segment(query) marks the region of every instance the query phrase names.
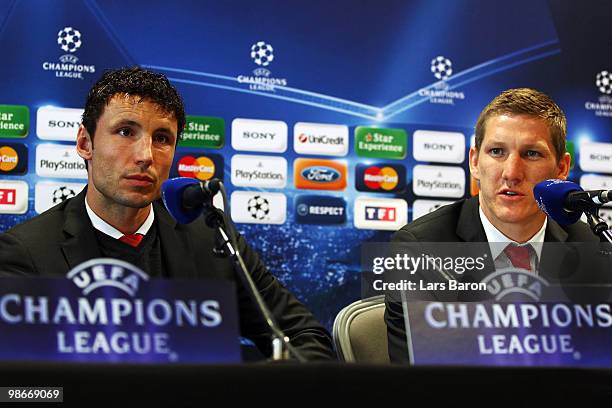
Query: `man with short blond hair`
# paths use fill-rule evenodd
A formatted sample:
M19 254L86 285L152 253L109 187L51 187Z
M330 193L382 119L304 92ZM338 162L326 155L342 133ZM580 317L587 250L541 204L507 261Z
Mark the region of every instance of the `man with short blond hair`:
M480 114L475 131L475 145L469 149L469 165L472 176L478 181L479 195L443 207L412 222L394 234L392 242L480 242L499 243L503 245L491 245L490 258L497 268L520 265L529 268L538 263L543 242L595 242L600 241L583 222L563 227L547 217L538 207L533 194L535 184L547 179L566 179L569 173L571 158L565 149L566 135L566 121L564 113L550 97L539 91L527 88L508 89L492 100ZM387 322L389 354L392 361L407 362L408 357L402 305L387 296L385 318Z

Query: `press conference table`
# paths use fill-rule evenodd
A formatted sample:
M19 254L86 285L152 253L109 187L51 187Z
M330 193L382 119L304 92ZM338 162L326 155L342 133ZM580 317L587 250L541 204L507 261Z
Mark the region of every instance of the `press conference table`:
M511 401L514 406L531 406L535 400L553 402L607 400L606 406L612 405L612 369L538 368L418 367L337 363L313 363L300 365L295 363L253 363L238 365L125 365L22 363L0 363L0 386L64 386L64 403L86 406L107 402L115 407L147 405L152 407L199 406L226 406L231 402L244 402L260 406L262 402L271 401L276 397L282 406L315 406L335 402L347 407L388 402L420 407L437 406L436 402L449 401L456 403L485 403L489 406L504 405ZM136 405L128 405L126 401L136 401Z

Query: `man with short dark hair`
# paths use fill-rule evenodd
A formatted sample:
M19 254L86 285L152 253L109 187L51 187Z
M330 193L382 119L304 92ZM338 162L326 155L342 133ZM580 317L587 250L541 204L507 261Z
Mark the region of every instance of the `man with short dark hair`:
M161 183L168 178L178 140L186 122L182 99L165 76L135 67L106 72L88 94L82 124L78 131L76 146L78 154L87 162L88 184L79 195L0 235L0 275L63 276L72 268L89 259L103 257L117 258L134 264L152 276L160 278L221 278L236 281L241 333L252 340L265 355L271 355L270 332L245 288L235 279L231 260L212 256L216 244L215 231L206 226L201 217L189 225L177 225L159 200ZM238 247L264 300L291 342L307 360L332 359L333 355L330 336L311 314L265 267L255 252L239 236Z
M477 196L445 206L406 225L393 236L392 242L484 242L505 244L491 247L491 258L497 268L515 266L522 258L522 265L528 270L539 258L543 242L595 242L600 241L583 222L563 227L547 217L538 207L533 194L535 184L547 179L566 179L569 173L571 158L565 149L566 135L566 118L559 106L548 96L536 90L524 88L506 90L496 97L481 113L476 126L475 145L469 151L469 165L472 176L479 182L479 192ZM387 322L389 354L392 361L408 363L407 343L401 304L387 296L385 318Z

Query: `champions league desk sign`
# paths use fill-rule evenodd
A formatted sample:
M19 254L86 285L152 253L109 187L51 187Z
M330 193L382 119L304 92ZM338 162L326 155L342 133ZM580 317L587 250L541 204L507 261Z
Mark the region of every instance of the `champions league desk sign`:
M500 253L507 243L412 243L367 244L362 252L364 276L362 290L364 296L385 294L388 302L401 302L409 357L412 365L529 366L561 366L603 368L612 368L612 252L609 243L543 243L540 251L532 257L533 266L525 268L509 266L497 255L494 262L491 255Z
M240 362L236 301L233 283L220 280L192 281L150 279L148 275L129 263L109 258L101 258L88 261L74 268L63 278L0 278L0 361L46 361L112 363L234 363Z

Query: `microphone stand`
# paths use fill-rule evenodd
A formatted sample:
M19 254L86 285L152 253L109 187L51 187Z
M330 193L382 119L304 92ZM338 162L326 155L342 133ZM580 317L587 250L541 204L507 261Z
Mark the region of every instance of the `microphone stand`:
M223 212L209 204L205 202L204 207L205 223L211 228L216 230L218 234L218 242L225 256L229 255L232 259L235 272L240 278L252 298L256 304L260 313L266 322L272 333L272 360L277 361L288 360L292 354L299 362L305 362L305 359L290 342L289 338L285 335L260 294L258 289L251 276L238 249L235 237L230 238L224 228L225 224L225 216ZM226 202L226 195L223 187L221 187L221 192L223 196L224 200L225 211L229 211ZM232 221L228 219L228 224Z
M588 222L594 234L598 235L602 240L612 243L612 232L607 224L598 214L598 210L596 209L592 211L584 211Z

